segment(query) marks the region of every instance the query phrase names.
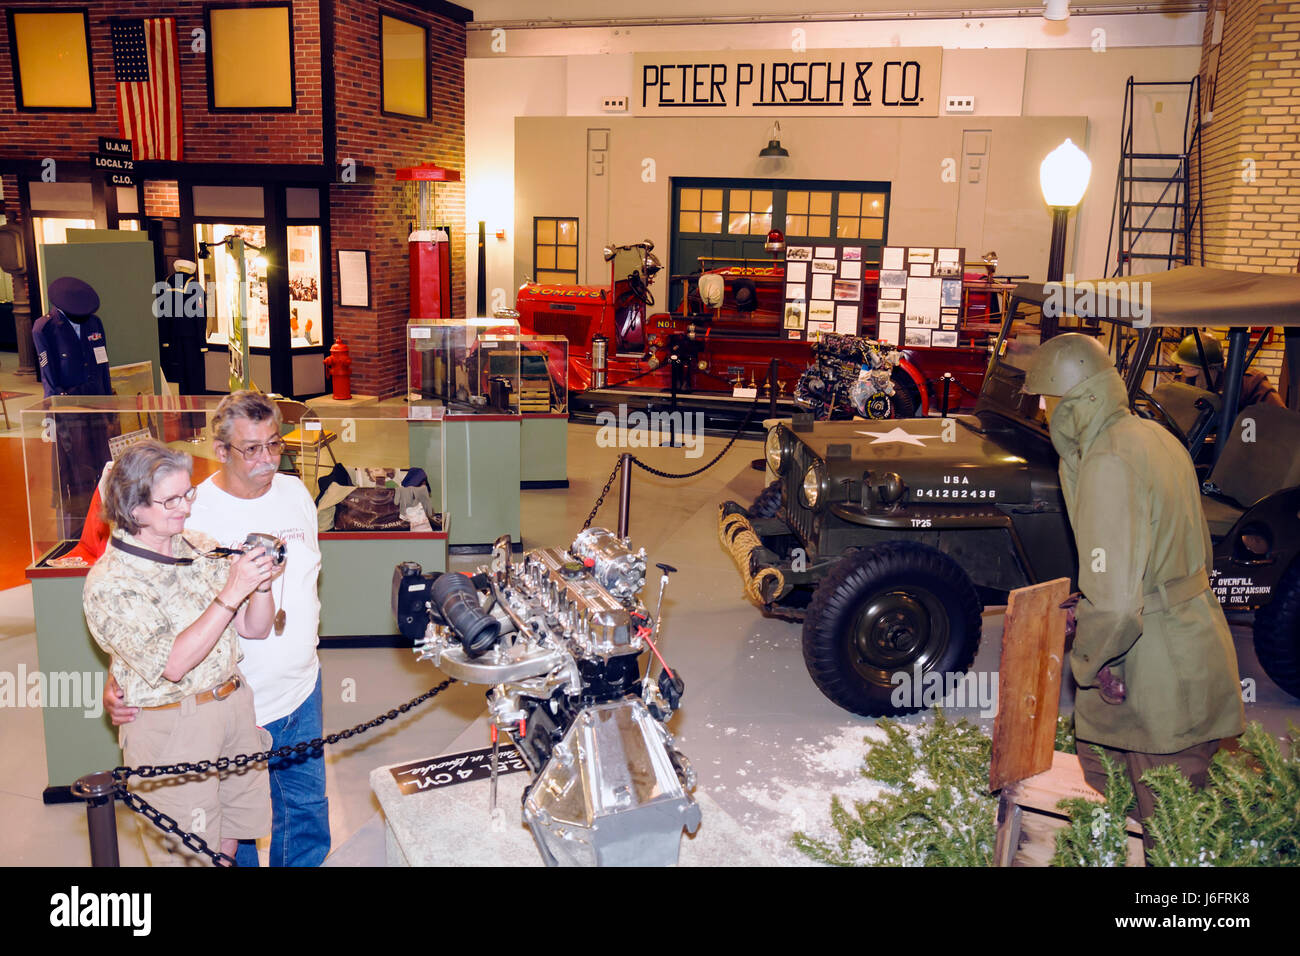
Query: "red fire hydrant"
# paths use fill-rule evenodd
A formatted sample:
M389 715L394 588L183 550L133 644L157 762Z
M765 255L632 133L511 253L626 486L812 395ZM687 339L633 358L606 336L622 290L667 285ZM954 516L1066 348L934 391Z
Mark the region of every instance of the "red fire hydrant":
M328 356L324 361L324 365L332 380L333 398L337 400L346 400L352 398L351 389L351 369L352 361L348 347L341 337L337 337Z

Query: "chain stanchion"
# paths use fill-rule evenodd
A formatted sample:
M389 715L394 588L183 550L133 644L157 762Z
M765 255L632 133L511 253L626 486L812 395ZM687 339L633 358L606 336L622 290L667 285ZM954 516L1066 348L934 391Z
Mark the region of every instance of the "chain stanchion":
M641 461L634 456L629 456L630 462L645 471L658 477L669 479L686 479L698 476L722 459L745 430L749 424L758 408L760 401L760 396L756 395L745 417L736 431L717 455L702 467L686 473L672 473L660 470Z
M627 538L630 518L631 472L630 462L635 460L630 453L624 453L620 457L621 478L617 530L618 538Z
M85 800L91 855L91 866L96 867L116 867L120 866L116 826L115 801L117 783L113 772L102 771L82 776L70 788L72 795Z
M182 829L176 821L127 788L127 782L132 775L144 779L190 773L205 774L215 770L219 772L316 750L366 732L404 714L416 706L436 696L457 681L449 678L424 693L366 722L340 732L266 751L187 763L131 767L122 766L80 778L72 788L73 794L88 801L87 811L91 824L92 863L96 866L118 866L117 847L113 799L120 799L127 807L143 816L164 832L177 835L188 849L206 856L219 866L237 866L231 857L211 849L201 837Z

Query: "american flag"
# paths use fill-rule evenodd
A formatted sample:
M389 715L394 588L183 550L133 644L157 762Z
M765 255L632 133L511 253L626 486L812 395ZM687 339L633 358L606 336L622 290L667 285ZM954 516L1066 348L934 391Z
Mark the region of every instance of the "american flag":
M182 160L181 95L176 25L174 18L148 18L129 20L115 20L110 24L115 76L117 82L119 127L123 138L132 139L134 159L139 160Z

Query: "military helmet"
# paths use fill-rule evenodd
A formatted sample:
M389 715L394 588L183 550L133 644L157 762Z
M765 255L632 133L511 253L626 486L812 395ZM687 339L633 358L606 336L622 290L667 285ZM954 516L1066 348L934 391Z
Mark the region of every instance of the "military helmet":
M1113 369L1114 365L1106 350L1095 338L1079 333L1065 333L1054 337L1040 346L1031 359L1022 388L1024 392L1057 397L1063 396L1083 381L1106 369Z
M1183 338L1173 356L1178 364L1200 367L1201 361L1194 334L1190 334ZM1207 362L1211 368L1221 367L1224 363L1222 345L1216 337L1208 333L1201 336L1201 341Z

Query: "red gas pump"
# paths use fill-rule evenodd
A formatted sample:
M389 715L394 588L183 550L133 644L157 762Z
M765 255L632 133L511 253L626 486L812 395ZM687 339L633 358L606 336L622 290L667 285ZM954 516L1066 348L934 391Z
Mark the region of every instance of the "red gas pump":
M396 170L398 181L416 182L415 228L408 238L410 278L410 317L415 318L451 318L451 245L448 234L439 224L439 211L436 205L436 187L438 183L457 182L461 179L460 172L430 163L422 163L417 166Z
M324 361L324 365L332 380L333 398L337 400L347 400L352 398L351 389L351 371L352 361L349 348L341 337L337 337L328 356Z

